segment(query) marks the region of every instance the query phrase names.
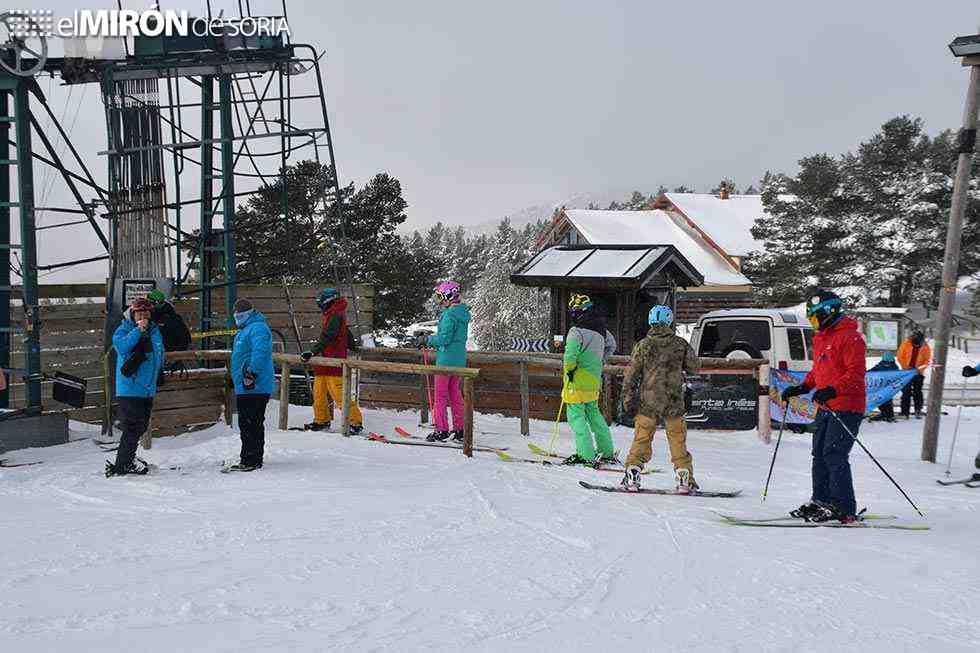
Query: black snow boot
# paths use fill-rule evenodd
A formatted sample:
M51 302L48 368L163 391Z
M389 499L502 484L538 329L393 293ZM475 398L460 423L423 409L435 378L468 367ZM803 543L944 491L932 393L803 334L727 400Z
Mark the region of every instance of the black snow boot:
M975 467L980 470L980 453L979 451L975 459Z
M451 438L453 442L459 443L463 443L464 439L464 431L460 430L451 431Z
M250 472L262 468L262 463L251 464L240 463L228 466L224 471L231 472Z
M584 458L576 453L569 456L562 461L562 465L581 465L594 466L594 461Z
M119 469L113 464L106 460L105 474L107 478L114 476L129 475L145 475L149 473L149 466L147 462L137 456L131 464L127 467L123 469Z
M833 521L838 521L842 523L847 524L857 521L856 516L846 514L835 505L831 504L818 504L816 513L810 516L807 521L818 523Z
M353 436L360 435L363 430L363 426L359 424L349 424L347 434L349 436Z
M429 442L443 442L450 437L450 431L435 431L427 436L426 439Z
M304 425L304 429L310 431L328 431L332 423L326 422L321 423L317 422L312 422Z
M802 505L798 508L789 512L790 517L802 519L809 521L811 517L817 514L821 508L820 504L811 501Z

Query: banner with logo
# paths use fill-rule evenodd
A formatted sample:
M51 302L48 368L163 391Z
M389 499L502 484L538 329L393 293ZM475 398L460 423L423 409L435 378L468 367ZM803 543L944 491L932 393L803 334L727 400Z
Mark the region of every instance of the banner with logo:
M892 399L916 374L916 370L905 370L903 371L869 372L865 374L867 393L867 414L881 404ZM772 370L770 384L770 412L772 419L778 422L783 420L783 406L780 398L782 391L788 387L802 383L807 373L782 370ZM805 395L791 398L788 403L789 407L786 423L793 424L805 424L812 423L816 417L818 407L811 401L812 392Z

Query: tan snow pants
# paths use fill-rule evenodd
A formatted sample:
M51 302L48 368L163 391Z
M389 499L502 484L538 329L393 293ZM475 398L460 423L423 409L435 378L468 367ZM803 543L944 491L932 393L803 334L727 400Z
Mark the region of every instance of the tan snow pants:
M627 467L633 465L641 466L650 461L652 454L652 441L659 421L638 413L635 420L635 435L626 462ZM666 434L672 463L675 469L688 469L692 478L694 476L693 457L686 447L686 424L683 417L666 418Z

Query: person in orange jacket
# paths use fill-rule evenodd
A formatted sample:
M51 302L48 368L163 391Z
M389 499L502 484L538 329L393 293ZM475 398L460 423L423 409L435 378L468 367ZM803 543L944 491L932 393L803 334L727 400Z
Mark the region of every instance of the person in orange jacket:
M917 375L902 389L901 406L901 416L908 419L910 411L910 405L914 398L915 417L921 419L923 415L922 408L924 402L923 391L924 375L931 362L931 349L922 331L917 330L900 345L896 358L902 370L916 369Z

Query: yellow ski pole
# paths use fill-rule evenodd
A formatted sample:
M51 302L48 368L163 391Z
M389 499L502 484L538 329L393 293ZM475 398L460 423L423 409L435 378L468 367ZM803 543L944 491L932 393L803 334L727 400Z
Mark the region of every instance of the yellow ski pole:
M559 425L563 408L565 404L564 399L562 399L556 418L549 441L547 449L548 453L554 455L559 433Z

